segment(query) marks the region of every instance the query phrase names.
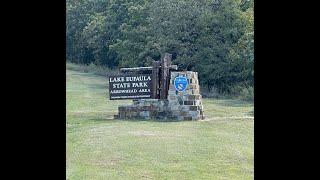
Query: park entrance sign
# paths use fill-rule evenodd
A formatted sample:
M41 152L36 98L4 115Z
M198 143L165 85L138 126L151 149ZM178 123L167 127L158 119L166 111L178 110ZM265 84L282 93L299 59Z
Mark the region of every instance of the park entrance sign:
M189 71L178 71L177 65L172 65L171 60L172 54L166 53L162 56L160 61L153 61L151 67L146 67L120 68L121 75L109 76L109 94L110 100L117 100L132 99L134 103L118 106L118 114L114 116L117 119L167 119L190 120L195 120L204 119L202 100L197 72Z
M125 75L111 76L109 78L109 90L110 100L123 99L147 99L152 98L152 74L133 74L127 75L129 74Z
M109 94L110 100L138 99L167 99L169 86L170 76L170 72L173 70L177 70L177 65L171 65L171 54L166 53L163 58L159 61L153 61L152 66L148 67L120 68L121 75L113 76L109 76Z

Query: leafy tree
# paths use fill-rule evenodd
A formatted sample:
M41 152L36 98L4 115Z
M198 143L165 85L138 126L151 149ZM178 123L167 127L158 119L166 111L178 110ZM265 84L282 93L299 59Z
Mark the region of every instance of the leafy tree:
M87 64L92 62L98 65L114 68L125 67L145 66L150 65L153 59L159 60L162 54L166 52L173 54L173 62L178 65L180 69L198 71L201 84L209 89L216 88L221 93L234 93L236 89L244 87L248 88L253 86L254 41L253 22L253 13L254 5L253 0L67 0L67 17L66 42L67 46L66 53L68 60L77 63Z

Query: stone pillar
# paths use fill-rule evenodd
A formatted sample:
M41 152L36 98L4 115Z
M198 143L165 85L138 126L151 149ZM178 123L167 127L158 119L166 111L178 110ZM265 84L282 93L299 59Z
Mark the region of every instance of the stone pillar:
M173 117L178 119L181 120L193 120L204 119L202 99L202 97L200 93L200 89L198 77L198 73L197 72L187 71L184 71L180 72L171 72L170 85L169 84L168 99L168 107L171 112ZM177 91L175 88L174 84L174 80L178 75L182 75L186 77L188 82L188 85L185 91L181 92Z

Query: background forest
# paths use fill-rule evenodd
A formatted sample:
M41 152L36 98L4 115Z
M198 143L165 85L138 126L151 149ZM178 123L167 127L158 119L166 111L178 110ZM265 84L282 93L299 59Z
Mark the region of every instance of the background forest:
M67 0L66 9L66 52L67 62L106 68L111 70L123 67L149 66L153 60L159 60L162 54L167 52L172 54L173 63L178 65L181 70L198 71L201 87L204 92L213 92L220 94L243 97L249 100L253 100L254 72L254 21L253 12L254 4L253 0Z

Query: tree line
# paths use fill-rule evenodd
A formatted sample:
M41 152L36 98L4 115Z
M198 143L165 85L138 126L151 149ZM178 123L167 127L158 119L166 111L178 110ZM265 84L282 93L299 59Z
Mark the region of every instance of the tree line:
M153 60L159 60L164 52L172 54L173 63L178 65L179 69L197 71L199 75L201 85L210 90L214 88L220 93L233 93L243 88L253 88L254 41L253 0L67 0L66 9L66 53L67 61L80 64L88 64L93 63L99 66L105 66L111 68L149 66Z

